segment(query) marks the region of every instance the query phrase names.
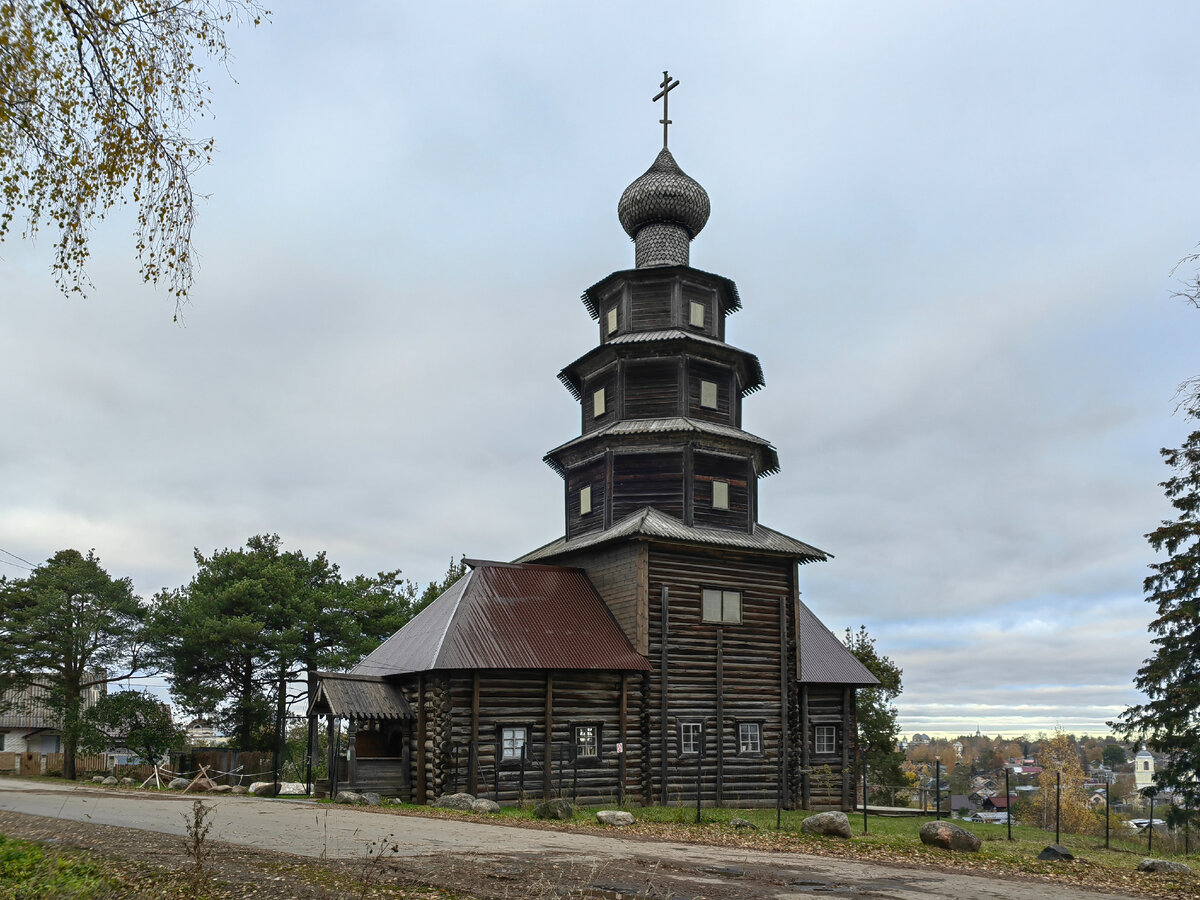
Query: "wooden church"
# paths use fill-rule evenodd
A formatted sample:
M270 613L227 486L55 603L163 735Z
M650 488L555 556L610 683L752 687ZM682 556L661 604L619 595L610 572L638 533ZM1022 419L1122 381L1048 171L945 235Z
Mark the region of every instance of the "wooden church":
M878 682L800 600L797 568L829 554L758 523L758 482L780 468L771 443L742 429L742 404L765 383L758 358L725 342L725 320L742 306L732 280L690 267L690 243L707 223L710 207L706 190L681 170L665 143L649 169L626 188L617 206L620 222L635 244L635 268L612 273L583 292L582 302L599 327L599 344L558 375L580 407L581 434L547 453L544 460L564 479L564 536L510 563L471 560L468 574L346 674L322 673L311 711L330 720L332 789L374 790L420 804L460 789L509 804L526 797L569 795L585 803L693 803L716 804L848 809L854 805L855 690Z

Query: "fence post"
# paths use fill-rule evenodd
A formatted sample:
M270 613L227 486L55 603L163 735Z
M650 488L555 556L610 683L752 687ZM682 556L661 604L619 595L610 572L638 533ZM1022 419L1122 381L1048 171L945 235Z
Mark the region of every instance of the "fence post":
M618 805L623 808L625 803L625 755L623 742L618 742L617 746L618 762Z
M941 781L941 765L940 760L935 763L936 768L935 807L936 819L940 820Z
M700 825L701 821L702 769L704 746L704 736L703 727L700 728L700 742L697 753L696 786L696 823Z
M1105 791L1105 802L1106 806L1105 815L1105 848L1110 849L1110 785L1106 780Z
M520 751L520 770L519 783L518 806L523 809L525 800L525 773L527 753L527 745L523 740Z
M1154 801L1155 797L1152 793L1150 796L1150 810L1148 830L1148 853L1152 851L1152 843L1154 827Z
M868 806L868 780L866 754L866 747L864 747L862 755L863 777L863 831L864 835L868 833L867 804Z
M1012 810L1010 786L1010 769L1005 765L1005 801L1007 834L1007 840L1012 842Z
M572 772L572 803L578 804L578 745L572 744L571 750Z
M1055 810L1056 826L1056 835L1055 844L1061 843L1060 836L1060 800L1061 778L1061 772L1056 772L1056 806Z

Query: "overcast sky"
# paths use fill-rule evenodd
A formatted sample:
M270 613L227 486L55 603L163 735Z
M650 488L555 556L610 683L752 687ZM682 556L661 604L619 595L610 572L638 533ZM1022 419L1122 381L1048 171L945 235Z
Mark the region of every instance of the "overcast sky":
M94 548L113 575L129 575L144 595L191 578L193 546L208 553L266 531L311 554L324 548L347 574L397 568L421 582L441 575L452 555L508 560L562 534L562 483L540 456L579 432L578 409L554 374L597 342L579 292L634 258L614 212L622 189L649 166L661 143L660 109L650 102L665 67L683 83L671 96L671 147L680 165L710 192L712 219L692 247L692 264L736 280L745 308L728 321L728 341L761 357L768 385L746 403L744 426L778 446L783 471L761 483L761 522L834 553L835 560L801 569L804 599L835 632L863 624L904 671L903 731L1017 733L1061 727L1096 733L1134 697L1130 680L1149 649L1141 582L1153 555L1143 536L1168 514L1158 448L1181 443L1189 424L1173 411L1176 384L1200 370L1200 313L1173 298L1172 266L1200 240L1197 3L481 3L286 3L265 27L233 31L231 76L211 67L216 117L197 126L217 139L216 160L198 176L197 282L180 326L170 297L138 283L128 220L114 215L94 235L91 297L62 298L49 272L51 238L0 245L0 549L38 563L62 547Z

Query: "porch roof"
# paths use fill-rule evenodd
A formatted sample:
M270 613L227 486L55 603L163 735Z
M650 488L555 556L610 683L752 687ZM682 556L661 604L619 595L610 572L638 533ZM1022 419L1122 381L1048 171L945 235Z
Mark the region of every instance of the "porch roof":
M398 686L385 682L381 677L338 673L319 672L317 689L309 708L309 715L330 715L342 718L388 720L407 720L413 718L411 708L403 696Z

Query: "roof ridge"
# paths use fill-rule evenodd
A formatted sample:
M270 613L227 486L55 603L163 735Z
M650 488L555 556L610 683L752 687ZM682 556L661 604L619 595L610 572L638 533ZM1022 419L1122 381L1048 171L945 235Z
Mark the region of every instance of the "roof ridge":
M463 602L469 586L469 580L474 577L475 569L471 569L462 578L463 584L451 615L447 617L445 627L434 648L432 658L435 669L437 666L443 645L455 622L462 610ZM458 581L451 587L458 587Z

